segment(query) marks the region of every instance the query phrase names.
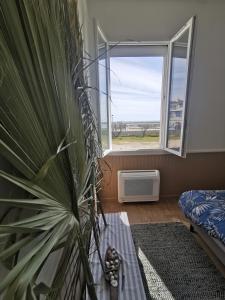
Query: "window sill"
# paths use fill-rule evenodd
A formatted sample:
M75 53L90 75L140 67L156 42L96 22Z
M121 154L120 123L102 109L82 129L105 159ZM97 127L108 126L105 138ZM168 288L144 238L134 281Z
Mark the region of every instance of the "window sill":
M113 150L107 153L106 156L128 156L145 155L164 155L169 153L162 149L139 149L137 150L129 150L113 151Z

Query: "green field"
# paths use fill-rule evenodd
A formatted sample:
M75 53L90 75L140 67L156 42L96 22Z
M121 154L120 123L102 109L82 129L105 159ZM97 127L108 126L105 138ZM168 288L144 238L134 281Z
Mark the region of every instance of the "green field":
M118 137L113 137L112 140L113 144L117 144L130 143L134 142L139 143L144 143L159 142L159 136L143 136L145 137L137 136L122 136Z

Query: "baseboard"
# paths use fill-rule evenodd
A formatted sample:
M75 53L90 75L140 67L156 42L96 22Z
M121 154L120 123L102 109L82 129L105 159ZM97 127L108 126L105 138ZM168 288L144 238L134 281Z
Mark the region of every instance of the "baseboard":
M163 200L176 199L178 200L180 196L180 194L170 194L166 195L160 195L160 200Z
M193 154L197 153L195 154L202 153L220 153L225 152L225 148L220 148L222 149L201 149L189 150L188 149L187 154Z

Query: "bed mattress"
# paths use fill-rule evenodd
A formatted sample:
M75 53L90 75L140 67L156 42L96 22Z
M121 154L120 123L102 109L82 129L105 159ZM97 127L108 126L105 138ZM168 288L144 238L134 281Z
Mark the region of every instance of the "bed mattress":
M198 225L206 231L209 235L214 237L220 240L225 245L225 190L191 190L182 194L179 200L179 205L187 218L191 220L194 224Z

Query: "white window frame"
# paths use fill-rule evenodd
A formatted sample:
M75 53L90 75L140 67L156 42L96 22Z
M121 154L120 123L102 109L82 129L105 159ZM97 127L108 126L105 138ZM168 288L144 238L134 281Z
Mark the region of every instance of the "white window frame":
M95 52L95 57L97 58L95 72L96 70L97 77L96 75L97 91L97 107L98 123L98 127L100 136L101 138L101 121L100 96L101 90L100 92L99 73L99 68L98 66L99 62L98 58L99 54L98 48L98 44L99 34L104 41L106 45L106 87L107 93L106 91L107 103L107 111L108 127L108 131L109 147L106 149L102 149L102 157L106 156L108 154L112 151L112 140L111 119L111 106L110 101L111 97L110 92L111 91L110 84L110 67L109 48L109 44L107 39L99 24L96 20L94 20L95 26L95 43L96 47Z
M165 122L166 126L164 132L165 133L163 143L163 149L170 153L186 158L186 138L185 138L187 126L187 118L188 96L189 91L190 73L190 66L192 50L193 38L193 33L195 17L192 17L173 37L169 42L168 55L168 71L167 88L166 111L165 115L166 119ZM169 105L171 85L172 62L173 45L176 40L184 34L186 30L189 30L188 38L187 55L187 76L185 90L185 96L184 103L182 120L181 135L181 145L179 151L174 150L167 147L168 136L169 112Z
M170 41L151 41L117 42L107 41L107 40L98 23L96 21L96 58L98 53L97 44L97 40L98 32L100 32L102 37L107 45L107 57L106 61L107 67L107 78L108 100L109 139L109 143L110 147L103 152L103 157L104 156L110 153L110 155L126 155L133 154L137 155L154 154L162 154L171 153L182 157L186 157L186 142L185 137L187 113L187 107L188 95L190 76L190 64L191 58L193 37L193 33L195 17L192 17L173 37ZM112 142L111 119L111 112L110 79L110 48L117 45L122 46L167 46L168 50L167 54L164 58L163 73L162 81L161 104L160 127L160 149L150 149L126 150L116 151L112 150ZM185 92L184 111L182 119L181 144L180 151L176 151L167 147L168 123L169 102L170 92L170 86L172 59L172 48L173 42L183 34L189 28L189 33L187 57L187 79ZM101 133L100 101L98 101L98 106L99 128ZM98 80L98 69L97 71L97 82Z
M110 42L112 41L108 42L109 47L113 47L117 45L122 46L132 46L136 47L147 46L160 46L167 47L167 55L164 56L163 68L162 75L161 98L161 102L160 121L160 135L159 146L161 146L157 149L150 149L152 148L147 149L123 150L117 151L112 150L111 154L123 154L128 153L126 154L141 152L139 153L154 152L159 152L163 150L164 140L164 135L163 133L166 121L165 116L166 108L165 110L167 82L168 59L169 41L154 41L148 42L150 41L132 42ZM109 54L110 54L110 50L109 49Z

